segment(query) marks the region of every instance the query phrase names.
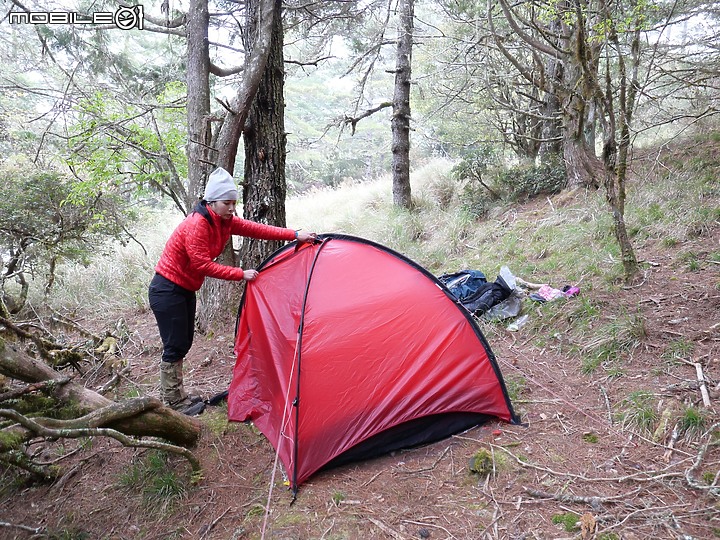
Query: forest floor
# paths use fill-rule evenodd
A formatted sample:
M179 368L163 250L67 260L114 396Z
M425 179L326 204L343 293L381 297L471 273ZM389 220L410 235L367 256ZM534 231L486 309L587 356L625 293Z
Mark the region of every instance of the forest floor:
M496 324L487 335L507 384L516 388L514 407L524 423L516 426L496 421L433 444L315 474L301 486L294 502L279 470L274 475L275 454L267 439L249 424L227 424L224 406L210 407L199 417L204 434L195 451L203 466L203 479L195 485L188 484L189 469L184 459L171 456L162 493L148 466L151 451L124 447L115 441L96 439L79 447L75 441L37 443L36 452L58 460L66 475L50 486L16 482L0 491L0 538L179 539L434 539L707 539L720 536L720 494L717 489L720 454L719 416L720 404L720 265L709 256L719 250L720 228L716 227L679 246L667 247L658 241L638 249L645 271L641 283L610 293L582 292L554 313L554 335L539 336L531 324L513 333ZM642 322L620 358L609 358L595 370L583 370L567 339L573 323L570 313L584 298L597 308L596 324L605 324L630 314ZM208 397L228 387L233 366L232 323L210 336L198 336L186 363L186 386ZM160 350L152 313L136 312L125 316L131 335L122 353L133 368L121 390L157 395L157 362ZM494 458L494 468L487 474L472 473L468 463L483 448ZM671 434L677 418L688 418L688 406L702 414L697 429L680 430L677 439ZM631 406L638 415L654 414L654 431L643 433L632 424ZM711 407L704 408L695 364L699 364L706 380ZM699 262L691 272L679 258L680 251L695 253ZM627 398L651 395L650 412ZM541 310L530 310L531 317L541 317ZM264 513L270 495L269 514Z

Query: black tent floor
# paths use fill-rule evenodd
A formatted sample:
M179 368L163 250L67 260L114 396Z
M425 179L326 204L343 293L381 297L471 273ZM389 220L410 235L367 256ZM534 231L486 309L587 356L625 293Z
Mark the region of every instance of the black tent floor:
M495 417L477 413L444 413L424 417L409 421L384 431L356 445L327 463L321 470L326 470L354 462L366 460L382 456L398 450L414 448L442 440L456 434L485 423Z

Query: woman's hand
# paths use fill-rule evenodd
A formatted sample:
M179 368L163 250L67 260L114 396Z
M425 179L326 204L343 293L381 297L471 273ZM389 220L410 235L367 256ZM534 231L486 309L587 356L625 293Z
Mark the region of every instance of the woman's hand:
M259 273L257 270L253 269L248 269L243 271L243 279L246 281L253 281L257 278Z
M298 232L297 240L301 243L305 243L314 242L317 238L317 234L313 232L309 232L299 231Z

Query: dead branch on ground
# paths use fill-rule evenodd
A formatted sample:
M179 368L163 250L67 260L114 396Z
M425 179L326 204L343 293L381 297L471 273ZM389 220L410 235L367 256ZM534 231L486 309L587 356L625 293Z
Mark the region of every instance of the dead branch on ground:
M661 482L668 479L684 479L690 488L705 491L716 497L720 497L720 486L716 485L717 480L711 485L704 485L694 480L693 476L702 464L709 448L720 444L717 440L713 440L713 434L720 424L716 423L704 433L708 440L701 446L691 466L684 471L675 470L690 458L683 459L658 471L646 471L618 477L594 477L557 471L522 460L507 449L501 446L490 444L491 447L500 449L514 459L517 464L524 468L529 468L545 472L554 476L570 478L585 482L612 482L616 483L631 482Z
M716 474L712 483L708 485L699 483L694 477L694 473L699 469L703 462L709 448L713 446L720 446L720 442L717 439L713 440L713 435L716 430L720 428L720 422L714 424L708 429L704 435L707 439L705 443L701 446L691 467L685 472L685 478L688 485L694 489L705 491L717 497L720 497L720 485L718 485L718 480L720 472Z
M46 393L52 391L55 387L57 385L65 384L72 379L69 377L62 377L58 379L53 379L36 383L20 388L2 393L0 393L0 402L16 399L27 394L39 391Z
M551 493L526 487L522 489L529 495L535 498L550 499L565 503L586 504L591 506L594 510L598 511L602 508L602 504L619 502L623 503L631 499L629 498L636 495L642 490L640 488L624 494L611 496L582 496L570 495L566 493Z
M124 417L135 415L142 411L156 408L160 406L160 402L154 398L138 398L124 403L122 408L115 406L110 406L94 412L82 418L69 421L60 421L54 420L49 424L63 427L48 427L44 425L45 421L53 419L30 419L12 409L0 409L0 416L14 420L35 435L52 439L65 438L76 438L96 436L107 436L119 441L125 446L129 447L157 449L181 455L187 459L195 477L201 473L201 466L194 454L187 449L171 444L158 441L134 439L116 430L108 428L84 427L64 427L71 425L76 425L84 421L90 424L98 422L103 422L107 419L118 420Z
M0 521L0 527L9 528L13 528L27 532L37 535L42 534L46 532L46 527L31 527L19 524L15 524L3 521Z
M116 419L106 419L96 427L110 428L131 436L146 436L163 438L175 444L186 447L192 447L201 435L200 422L166 407L155 407L135 415ZM29 357L8 344L0 337L0 373L10 378L32 384L61 378L60 374L43 362ZM110 406L118 407L122 406L79 384L71 381L54 389L53 397L64 403L72 403L82 415Z

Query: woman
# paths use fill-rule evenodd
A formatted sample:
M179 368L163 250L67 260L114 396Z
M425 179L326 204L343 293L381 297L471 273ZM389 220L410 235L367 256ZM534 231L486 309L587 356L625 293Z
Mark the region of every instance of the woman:
M196 291L200 289L206 277L237 281L254 281L259 273L254 269L245 270L216 263L214 259L221 254L231 235L240 235L259 239L307 242L315 239L315 234L266 225L239 218L235 214L238 193L233 177L222 168L217 168L209 177L203 197L190 214L172 233L162 253L149 288L149 301L157 322L163 345L163 352L160 364L160 391L163 404L184 412L201 398L187 395L183 386L183 361L193 342L196 305Z

